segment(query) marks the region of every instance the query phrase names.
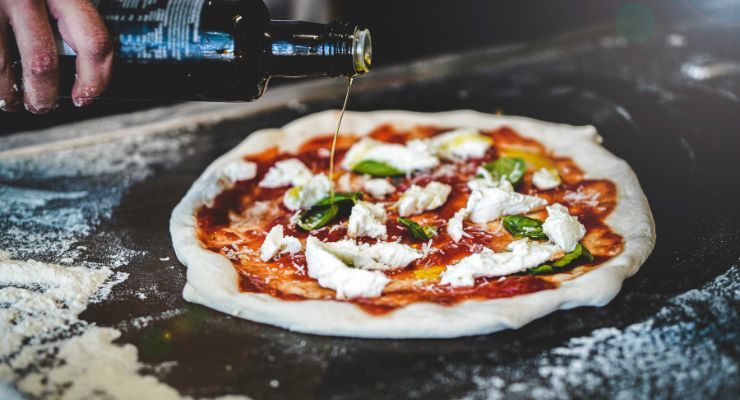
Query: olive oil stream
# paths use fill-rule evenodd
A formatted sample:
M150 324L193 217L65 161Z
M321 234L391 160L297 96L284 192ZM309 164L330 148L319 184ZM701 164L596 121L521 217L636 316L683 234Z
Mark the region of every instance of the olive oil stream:
M330 201L333 202L335 192L334 188L335 184L334 173L334 165L335 155L337 140L341 126L342 120L347 107L348 101L349 96L353 81L353 77L348 77L348 83L346 92L342 108L340 113L336 130L333 137L330 153L330 161L329 178L331 183L330 188Z

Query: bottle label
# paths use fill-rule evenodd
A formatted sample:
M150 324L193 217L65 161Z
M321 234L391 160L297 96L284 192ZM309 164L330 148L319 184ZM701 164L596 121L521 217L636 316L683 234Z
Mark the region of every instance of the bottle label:
M148 61L211 59L231 59L233 55L233 38L229 34L222 32L200 32L200 23L201 13L205 0L92 0L115 42L117 58L124 61ZM69 46L61 45L60 54L74 54Z

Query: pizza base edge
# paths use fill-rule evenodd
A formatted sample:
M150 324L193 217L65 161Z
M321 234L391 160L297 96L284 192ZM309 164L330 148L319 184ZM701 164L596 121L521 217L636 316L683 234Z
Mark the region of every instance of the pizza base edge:
M562 283L558 288L513 297L488 300L470 300L449 306L427 303L414 303L384 315L370 315L352 303L320 300L286 301L263 294L239 292L237 274L228 258L204 248L197 236L196 211L225 189L219 184L223 168L230 162L276 145L283 151L292 151L313 137L326 134L335 129L339 111L329 110L300 118L279 129L263 129L250 134L237 146L214 161L196 181L173 211L170 222L170 231L177 257L187 268L187 282L183 291L185 300L207 306L233 316L301 332L325 335L372 338L447 338L489 333L509 328L516 328L557 310L586 306L603 306L617 295L624 280L635 273L647 258L655 244L655 226L647 200L634 173L627 163L599 145L600 139L594 127L557 124L520 117L492 115L466 110L431 113L397 111L346 112L341 132L363 136L381 124L392 124L397 126L430 125L450 127L471 127L490 130L507 125L523 136L536 139L556 155L571 157L589 178L609 179L616 184L618 192L617 205L605 222L624 239L624 251L586 274Z

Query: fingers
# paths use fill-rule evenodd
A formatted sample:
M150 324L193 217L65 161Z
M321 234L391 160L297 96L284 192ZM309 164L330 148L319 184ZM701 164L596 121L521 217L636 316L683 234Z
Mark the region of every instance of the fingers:
M7 19L0 10L0 109L4 111L17 111L21 105L20 93L12 66L13 61L10 53L8 37L9 31L9 27Z
M64 40L77 54L76 64L77 76L71 95L75 106L81 106L88 105L105 90L110 79L113 53L112 48L112 42L106 28L96 10L88 0L47 0L50 12L58 21L59 30Z
M8 2L3 2L15 35L21 58L24 98L25 108L34 113L44 113L56 107L58 99L58 58L53 36L44 2L40 0L16 0Z

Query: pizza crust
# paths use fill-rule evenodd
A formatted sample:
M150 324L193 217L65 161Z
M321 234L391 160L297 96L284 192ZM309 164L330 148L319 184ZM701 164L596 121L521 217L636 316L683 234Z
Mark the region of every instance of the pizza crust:
M204 204L208 204L225 189L222 177L226 166L249 154L258 153L277 144L285 152L295 151L312 137L332 133L336 126L339 111L326 111L306 116L286 125L281 129L267 129L254 132L235 148L214 161L198 179L173 211L170 222L170 230L178 259L187 266L187 282L182 293L185 300L207 306L233 316L305 333L368 338L446 338L489 333L509 328L516 328L557 310L586 306L603 306L617 295L625 278L635 274L653 249L655 241L655 226L648 203L636 176L627 163L600 146L601 138L592 126L574 126L543 122L523 117L499 116L464 110L429 114L402 111L348 112L344 116L341 133L364 136L380 125L392 124L400 128L418 125L433 125L447 127L472 127L484 130L493 130L507 125L523 136L538 140L556 155L570 157L585 173L585 178L608 179L616 184L618 192L616 207L605 222L624 239L624 251L587 273L562 283L560 288L507 298L487 300L469 300L450 306L427 303L414 303L383 315L370 315L352 303L318 300L286 301L264 294L240 292L237 283L237 272L227 258L204 248L197 236L196 211Z

